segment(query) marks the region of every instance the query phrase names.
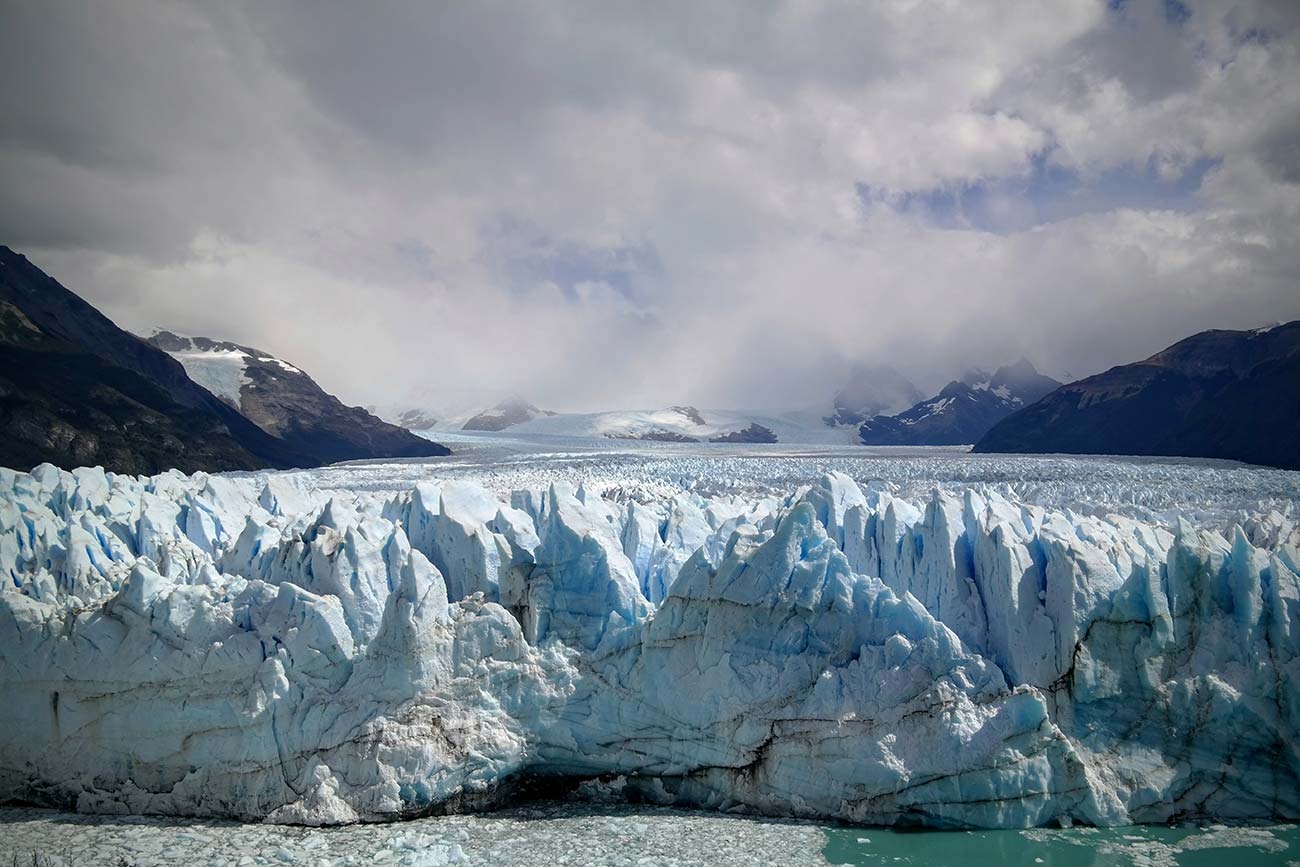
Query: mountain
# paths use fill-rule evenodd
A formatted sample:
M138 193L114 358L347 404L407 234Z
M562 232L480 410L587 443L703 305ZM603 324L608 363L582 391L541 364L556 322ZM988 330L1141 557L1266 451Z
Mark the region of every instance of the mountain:
M1253 331L1210 330L1193 335L1140 362L1124 365L1061 387L1042 400L1005 418L975 445L976 452L1080 453L1216 457L1289 468L1300 468L1300 320Z
M418 409L406 409L399 412L393 422L399 426L412 431L423 431L433 429L438 422L438 418L426 411ZM368 408L372 414L379 415L374 408Z
M763 425L753 422L748 427L711 437L709 442L722 443L767 444L778 442L778 438L774 431Z
M633 410L556 414L540 417L512 428L511 433L579 438L599 438L687 443L700 442L733 443L815 442L844 442L850 431L827 428L818 415L767 411L717 410L701 410L692 406L676 405L657 410Z
M446 447L417 436L400 427L384 422L360 407L349 407L322 389L305 371L267 352L228 341L183 336L162 330L149 337L147 342L177 359L191 378L268 433L295 450L310 455L316 464L356 459L436 456L450 454Z
M1000 367L991 375L977 368L967 372L961 381L976 390L988 390L1005 399L1027 405L1037 401L1059 387L1061 382L1038 372L1028 360L1023 357L1014 364Z
M937 396L918 403L904 412L892 416L878 415L862 423L858 431L862 442L869 445L958 445L976 442L995 424L1018 409L1038 400L1060 385L1056 380L1041 374L1024 358L1014 364L1001 367L991 374L978 369L967 372L962 379L950 382Z
M316 462L265 432L190 379L176 360L113 324L107 317L10 248L0 245L0 465L21 468L47 461L64 466L99 465L118 472L152 473L175 467L184 470L227 470L306 465Z
M273 395L255 403L256 422L230 393L229 380L214 383L224 399L193 380L181 363L158 347L119 328L103 314L14 251L0 245L0 465L19 468L47 462L63 466L101 465L115 472L154 473L173 468L189 472L313 466L349 457L447 453L444 448L395 430L332 399L342 420L325 424L316 437L295 434L311 416L310 406L286 407L278 423L274 423ZM355 436L356 442L340 448L334 427ZM282 364L258 361L257 365L289 373ZM251 373L252 381L263 381L264 371ZM369 419L348 422L357 412Z
M560 412L540 411L530 420L513 423L501 430L508 435L560 437L568 438L637 439L674 442L793 443L848 445L857 442L856 428L826 425L822 412L784 409L698 409L692 406L678 405L656 410L616 410L592 412ZM385 420L413 430L452 434L466 429L465 425L477 416L485 416L492 422L492 412L467 411L462 407L433 404L422 406L397 403L370 407L371 411Z
M500 431L513 426L539 417L553 415L554 413L542 410L522 399L515 397L506 400L473 416L464 423L461 429L475 431Z
M849 383L834 396L834 413L823 420L830 426L857 425L878 415L887 415L900 412L921 401L924 396L915 385L893 367L886 365L871 366L859 364L852 369Z
M386 404L366 405L366 410L382 420L414 432L454 432L462 430L462 426L470 419L482 412L481 404L470 408L434 403L400 401Z

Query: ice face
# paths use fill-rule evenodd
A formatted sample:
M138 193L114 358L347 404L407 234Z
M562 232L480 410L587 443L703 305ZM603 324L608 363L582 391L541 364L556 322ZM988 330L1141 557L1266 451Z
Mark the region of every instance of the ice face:
M0 795L91 811L215 815L316 825L391 818L489 803L526 776L622 777L621 789L653 801L865 822L1004 827L1072 821L1109 825L1201 815L1237 819L1299 816L1300 535L1291 504L1200 521L1194 508L1160 517L1062 508L1005 483L941 483L919 491L828 472L799 485L739 486L717 493L561 482L508 494L461 478L364 485L366 469L350 470L353 490L323 483L331 472L135 477L43 466L30 473L0 472Z

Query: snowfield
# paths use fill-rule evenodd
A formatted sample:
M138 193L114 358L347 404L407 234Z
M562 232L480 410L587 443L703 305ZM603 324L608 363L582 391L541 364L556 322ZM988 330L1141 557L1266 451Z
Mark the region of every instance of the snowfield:
M181 363L190 378L236 409L240 407L242 390L252 383L247 374L248 354L236 349L221 349L203 350L192 348L186 350L169 353Z
M501 804L525 781L566 781L595 796L864 823L1023 828L1057 822L1115 825L1193 817L1260 819L1299 817L1300 474L1222 464L969 455L959 450L619 445L580 439L464 435L446 460L338 466L309 472L123 477L92 470L0 471L0 689L0 796L90 812L226 817L315 826L397 818Z

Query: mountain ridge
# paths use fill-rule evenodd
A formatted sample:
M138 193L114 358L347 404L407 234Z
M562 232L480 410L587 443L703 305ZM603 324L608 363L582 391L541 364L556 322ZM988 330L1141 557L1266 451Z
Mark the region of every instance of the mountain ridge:
M180 363L116 326L106 316L11 248L0 244L0 296L5 312L0 355L4 371L22 371L23 377L4 376L0 386L0 429L6 434L0 447L0 465L20 465L46 461L73 465L99 463L127 472L157 472L167 468L224 470L308 465L304 457L269 435L189 379Z
M349 407L320 387L304 370L266 351L234 342L195 336L183 336L161 329L146 340L183 364L189 375L271 435L325 463L355 459L441 456L450 453L445 447L381 420L360 407Z
M1300 320L1263 329L1244 331L1212 329L1189 336L1144 359L1070 383L997 423L974 447L975 452L1090 453L1225 458L1287 468L1300 467L1300 327Z
M155 473L174 468L187 472L309 467L343 458L299 438L274 436L233 406L192 379L180 362L161 349L115 325L107 316L10 247L0 245L0 433L0 465L22 468L45 462L66 466L101 465L116 472Z
M901 412L921 401L924 395L909 379L892 366L857 364L852 368L848 383L837 392L833 399L833 413L823 419L827 426L845 426L858 425L878 415L886 415Z
M460 430L498 432L539 417L555 415L553 412L539 408L520 397L510 397L474 415L462 424Z
M858 430L860 440L866 445L961 445L976 442L996 423L1020 407L1034 402L1061 384L1057 381L1038 372L1030 362L1022 358L1015 363L997 368L992 374L980 369L968 370L961 379L949 382L935 397L919 402L903 412L891 416L878 415L863 422Z

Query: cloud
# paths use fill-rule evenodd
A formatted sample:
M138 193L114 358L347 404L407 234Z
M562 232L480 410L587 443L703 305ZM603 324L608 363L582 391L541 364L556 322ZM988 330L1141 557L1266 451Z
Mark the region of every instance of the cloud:
M89 6L58 1L13 9L0 37L0 240L19 248L127 327L164 326L247 342L291 359L350 402L486 403L513 392L558 409L696 402L708 406L813 405L829 400L854 361L890 362L930 387L972 364L998 364L1024 353L1051 373L1082 375L1143 356L1190 332L1300 317L1300 89L1300 19L1291 3L1197 3L1065 1L1051 4L773 3L578 4L563 2L440 4L210 4L112 0Z

